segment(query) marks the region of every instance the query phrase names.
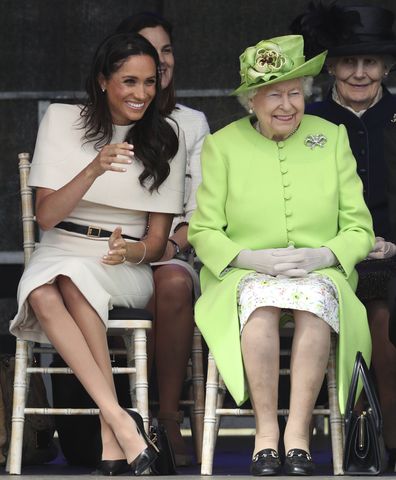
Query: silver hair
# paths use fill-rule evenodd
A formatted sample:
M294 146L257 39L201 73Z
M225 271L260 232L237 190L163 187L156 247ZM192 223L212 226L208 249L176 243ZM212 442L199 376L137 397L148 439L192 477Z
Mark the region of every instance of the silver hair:
M257 87L242 93L237 96L239 102L245 109L248 113L250 109L250 100L256 95L258 91L261 87ZM312 94L313 78L312 76L307 76L305 77L301 77L302 84L304 96L305 98L309 98Z

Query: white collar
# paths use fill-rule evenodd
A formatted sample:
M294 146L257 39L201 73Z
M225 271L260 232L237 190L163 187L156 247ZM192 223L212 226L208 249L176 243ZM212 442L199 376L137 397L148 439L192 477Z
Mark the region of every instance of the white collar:
M350 111L358 117L361 118L364 113L370 108L380 101L383 95L383 90L381 85L379 89L376 96L373 101L369 106L368 108L357 112L355 110L348 106L342 103L337 90L336 85L337 84L334 84L332 90L332 99L338 104L344 108Z

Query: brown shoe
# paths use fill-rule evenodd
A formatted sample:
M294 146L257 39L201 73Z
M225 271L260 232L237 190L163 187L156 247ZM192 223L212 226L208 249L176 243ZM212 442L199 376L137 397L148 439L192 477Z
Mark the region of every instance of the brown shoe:
M183 421L184 416L182 411L172 412L165 412L159 411L157 417L158 423L164 426L165 428L174 453L175 461L177 467L189 466L193 464L193 459L192 455L187 453L187 449L183 438L180 431L180 425Z

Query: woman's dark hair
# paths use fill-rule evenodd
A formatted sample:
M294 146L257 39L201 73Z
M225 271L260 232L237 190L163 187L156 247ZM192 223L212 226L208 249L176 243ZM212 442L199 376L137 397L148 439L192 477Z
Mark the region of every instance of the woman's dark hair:
M171 44L173 43L172 32L172 25L165 19L157 14L150 12L141 12L128 17L121 21L116 30L117 33L138 33L145 28L154 28L159 26L162 27L169 36ZM160 100L160 110L165 115L169 115L175 108L176 102L175 90L173 76L168 86L161 91Z
M86 141L95 141L95 146L97 150L110 142L113 134L113 122L107 99L107 94L101 90L98 76L103 75L107 80L117 71L130 56L141 55L148 55L154 60L156 67L156 94L141 119L137 121L127 134L125 140L134 145L134 151L138 159L142 162L144 169L139 178L140 184L145 187L150 181L149 192L159 188L170 173L169 160L176 155L178 148L178 138L172 127L160 113L158 104L160 91L159 60L156 50L143 36L135 34L116 34L109 35L99 46L92 61L91 70L86 82L86 88L88 95L88 99L81 112L82 124L85 131L84 137Z

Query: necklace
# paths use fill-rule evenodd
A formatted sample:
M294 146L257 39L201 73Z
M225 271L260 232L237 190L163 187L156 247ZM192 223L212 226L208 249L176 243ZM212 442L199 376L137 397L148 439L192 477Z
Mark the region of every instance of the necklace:
M298 124L294 130L288 134L285 138L277 139L270 139L277 142L282 141L284 141L291 137L298 129L300 124ZM260 134L264 136L260 128L260 125L258 120L255 124L255 128Z

